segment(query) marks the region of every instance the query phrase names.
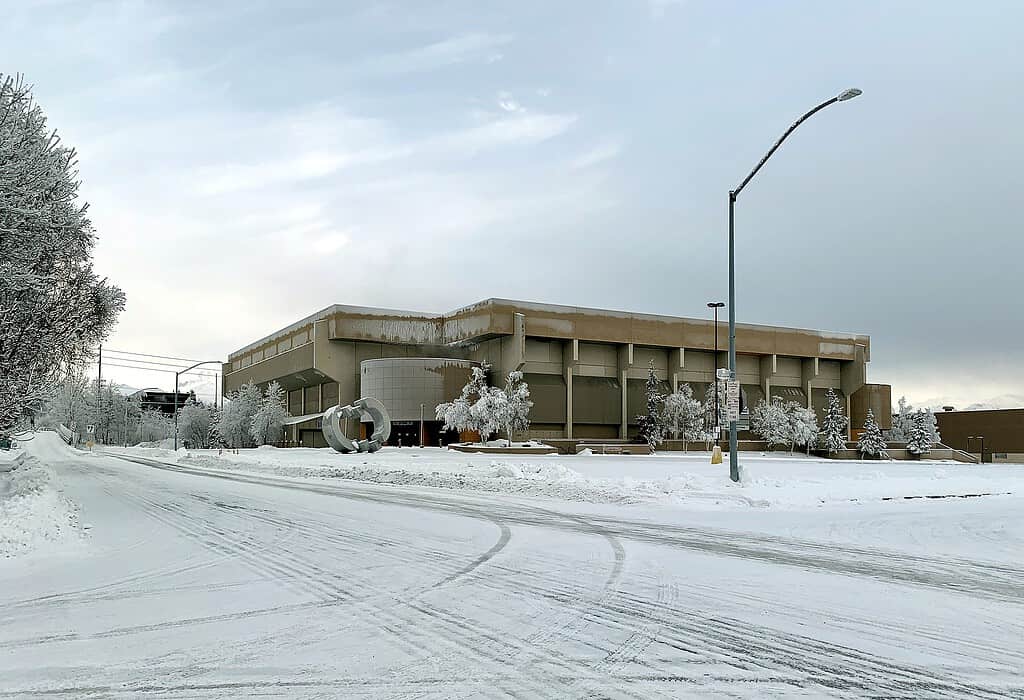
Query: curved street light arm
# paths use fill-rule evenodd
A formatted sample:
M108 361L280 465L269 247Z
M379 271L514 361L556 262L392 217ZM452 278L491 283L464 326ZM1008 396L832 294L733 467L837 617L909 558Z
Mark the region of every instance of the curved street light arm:
M790 134L806 120L814 114L836 102L840 101L839 97L834 97L818 105L806 113L797 120L787 129L766 154L740 184L737 188L731 191L730 196L734 200L748 183L765 164Z

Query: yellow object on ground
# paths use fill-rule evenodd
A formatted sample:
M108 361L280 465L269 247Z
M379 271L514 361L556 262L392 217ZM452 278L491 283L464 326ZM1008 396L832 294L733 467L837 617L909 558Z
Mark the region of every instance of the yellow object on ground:
M721 446L715 445L712 452L711 463L714 464L721 464L723 461Z

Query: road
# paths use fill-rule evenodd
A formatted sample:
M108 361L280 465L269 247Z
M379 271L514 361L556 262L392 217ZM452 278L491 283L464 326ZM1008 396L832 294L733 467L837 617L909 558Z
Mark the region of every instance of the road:
M0 565L0 697L393 697L398 698L565 697L1024 697L1024 572L1019 562L990 561L837 542L756 528L757 521L739 517L735 528L703 526L699 512L668 517L617 506L587 507L549 500L322 480L306 481L224 473L73 452L50 434L28 446L55 471L89 528L86 543L60 555Z

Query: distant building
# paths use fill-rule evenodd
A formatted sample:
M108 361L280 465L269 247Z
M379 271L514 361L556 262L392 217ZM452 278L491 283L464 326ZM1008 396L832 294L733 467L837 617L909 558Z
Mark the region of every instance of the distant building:
M719 353L715 355L715 327L711 319L693 319L495 299L491 299L445 314L436 314L334 305L231 353L223 369L223 391L231 392L250 380L262 386L275 379L288 391L288 411L305 419L292 424L288 438L309 445L322 445L317 418L328 407L372 395L384 402L394 420L393 443L418 444L421 405L429 444L436 444L440 425L433 420L435 404L455 398L475 362L492 365L491 383L501 384L509 370L522 369L534 400L529 435L538 438L634 439L637 433L636 416L646 412L644 388L650 362L668 392L686 381L701 399L717 368L728 367L728 325L721 321L718 331ZM844 402L854 430L861 427L869 407L885 430L890 427L891 403L889 385L866 383L871 339L864 335L745 324L737 325L737 369L744 407L755 406L762 398L779 396L824 411L826 390L834 389Z
M130 394L127 398L138 403L143 410L157 410L172 415L175 411L175 395L173 391L168 392L155 389L143 389ZM177 405L179 409L190 399L195 400L194 392L178 392Z
M1024 408L956 411L951 407L944 407L944 410L935 414L943 444L980 456L984 447L984 461L1001 462L1024 462Z

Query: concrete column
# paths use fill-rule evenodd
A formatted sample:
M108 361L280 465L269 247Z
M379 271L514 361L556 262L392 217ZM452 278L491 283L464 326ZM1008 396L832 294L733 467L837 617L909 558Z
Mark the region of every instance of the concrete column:
M323 401L323 383L321 382L318 386L318 412L324 412Z
M680 375L681 375L685 365L685 348L673 348L669 351L668 364L668 380L671 385L673 394L678 391Z
M628 395L627 391L628 381L628 370L620 370L619 375L621 390L621 420L619 438L625 440L628 436Z
M633 365L634 345L631 343L618 346L618 364L621 398L621 416L620 431L619 438L625 440L628 436L628 423L629 419L628 412L628 371Z
M573 365L569 364L564 371L566 390L565 434L566 439L571 439L573 430Z

